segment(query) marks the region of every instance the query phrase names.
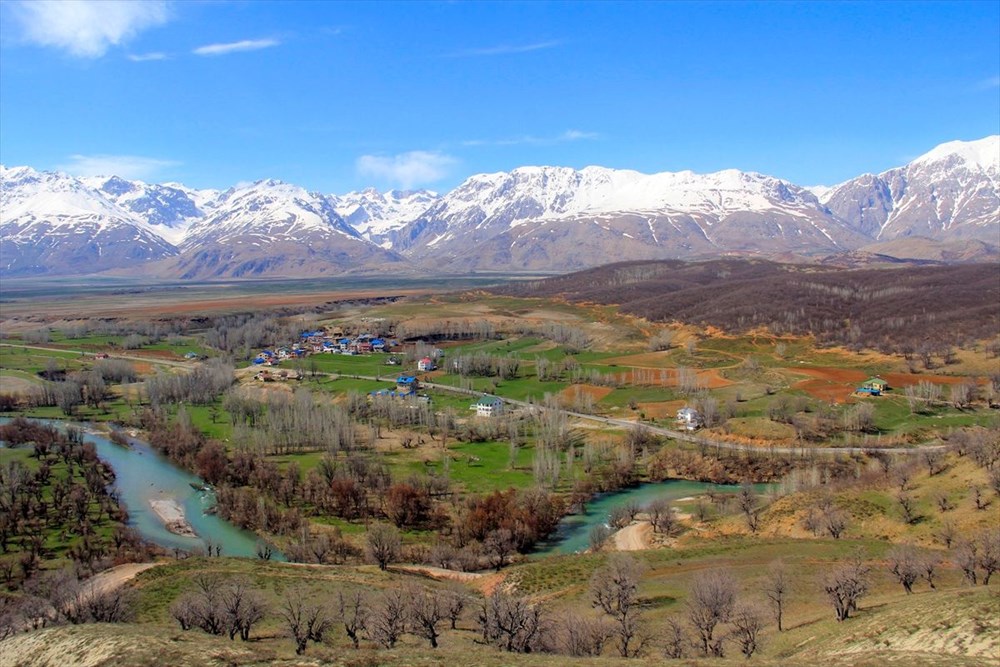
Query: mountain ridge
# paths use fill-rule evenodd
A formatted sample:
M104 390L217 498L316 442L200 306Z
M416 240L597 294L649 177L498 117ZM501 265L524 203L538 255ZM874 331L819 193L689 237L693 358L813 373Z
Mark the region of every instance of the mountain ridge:
M875 174L864 174L832 187L805 187L768 175L729 169L703 175L688 171L647 174L625 169L524 166L509 171L472 175L448 193L367 189L340 195L314 192L270 178L221 190L196 190L177 183L151 184L112 176L79 178L25 167L0 167L0 272L9 275L88 273L110 270L196 279L248 276L301 277L380 269L390 264L398 270L433 272L575 270L625 259L695 259L731 254L815 257L847 252L900 238L980 242L975 251L996 247L1000 231L1000 135L969 142L955 141L938 145L906 165Z

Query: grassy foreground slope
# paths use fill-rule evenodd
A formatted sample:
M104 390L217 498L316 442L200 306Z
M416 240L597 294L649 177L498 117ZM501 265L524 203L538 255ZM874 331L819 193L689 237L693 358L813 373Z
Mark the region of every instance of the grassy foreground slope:
M234 642L195 631L182 632L174 626L146 623L135 625L88 625L51 628L14 637L0 644L0 665L84 665L93 667L179 665L390 665L480 665L487 667L516 664L561 667L573 665L748 664L736 650L723 659L687 659L666 662L656 650L636 659L507 654L476 643L476 634L467 623L457 631L446 630L441 639L441 648L434 650L410 636L390 651L363 646L359 651L347 647L338 634L326 645L311 647L305 656L295 656L290 642L271 627L250 643ZM759 665L830 665L879 666L889 664L938 666L995 664L1000 653L1000 597L996 586L923 592L908 596L889 594L875 597L863 604L858 617L839 624L828 614L796 624L780 635L772 630L763 635L764 650L751 661Z

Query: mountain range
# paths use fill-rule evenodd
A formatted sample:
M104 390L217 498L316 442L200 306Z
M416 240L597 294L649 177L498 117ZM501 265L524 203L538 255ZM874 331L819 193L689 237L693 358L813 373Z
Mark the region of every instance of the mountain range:
M342 195L322 194L270 179L224 190L195 190L176 183L151 184L114 177L76 177L24 167L0 168L0 275L9 276L111 273L191 279L243 277L303 277L392 270L401 273L570 271L628 259L694 259L736 254L777 257L823 257L860 252L949 261L995 256L1000 245L1000 135L975 141L943 143L904 166L876 174L866 174L830 188L809 188L758 173L727 170L704 175L688 171L651 174L603 168L523 167L507 172L474 175L443 196L426 190L377 192L374 188Z

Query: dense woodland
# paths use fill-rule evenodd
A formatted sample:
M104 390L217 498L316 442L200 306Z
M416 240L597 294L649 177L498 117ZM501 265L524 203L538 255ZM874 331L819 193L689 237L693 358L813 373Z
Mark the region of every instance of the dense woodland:
M668 261L618 263L553 278L510 285L495 289L493 293L520 296L565 298L571 301L617 305L622 312L654 321L675 321L719 328L733 333L765 327L775 334L810 334L827 343L912 355L995 337L1000 328L1000 269L995 263L945 266L912 266L847 270L819 266L782 264L761 260L726 259L695 263Z

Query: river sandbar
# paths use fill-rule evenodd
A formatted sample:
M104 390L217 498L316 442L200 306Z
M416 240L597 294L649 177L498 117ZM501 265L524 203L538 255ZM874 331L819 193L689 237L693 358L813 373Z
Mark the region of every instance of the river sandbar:
M175 499L158 499L156 500L150 500L150 505L154 511L164 524L168 531L175 534L188 537L198 537L193 529L187 521L183 509Z

